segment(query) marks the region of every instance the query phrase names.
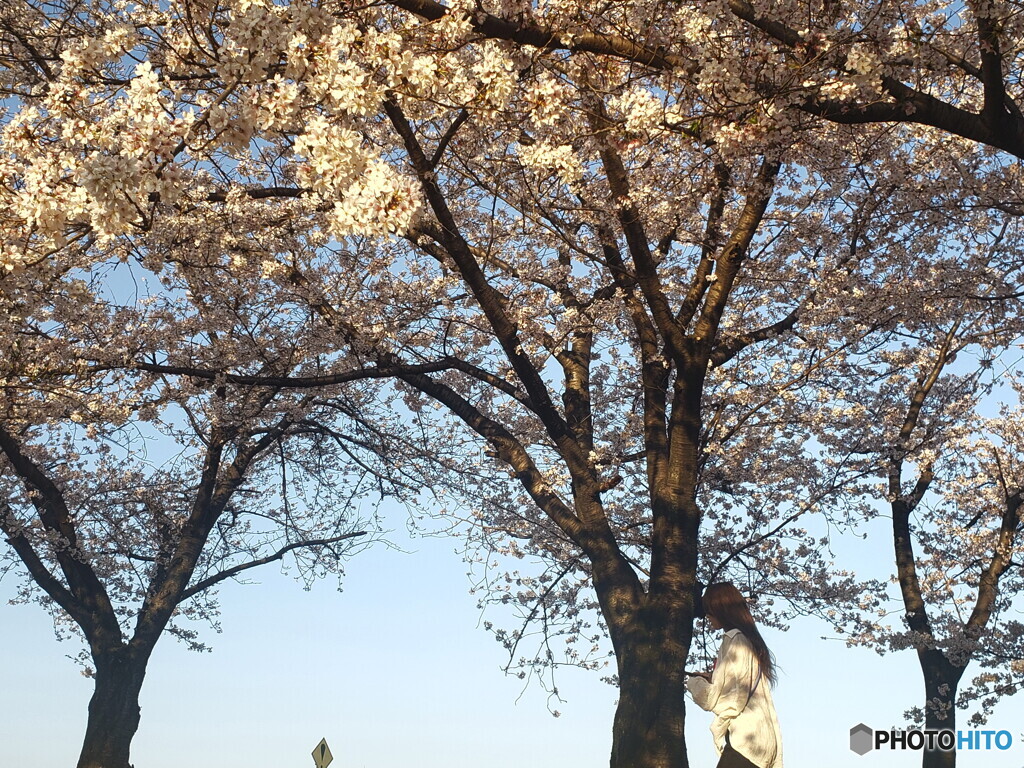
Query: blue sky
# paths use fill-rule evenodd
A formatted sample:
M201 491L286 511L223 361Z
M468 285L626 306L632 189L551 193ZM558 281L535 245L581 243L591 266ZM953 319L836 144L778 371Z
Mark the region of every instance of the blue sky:
M395 530L389 537L406 551L377 546L350 560L341 594L325 581L308 592L273 566L253 575L254 584L222 586L222 634L205 633L213 653L195 654L166 636L157 646L142 693L142 723L133 745L133 762L139 768L312 768L312 750L324 736L336 758L331 768L523 768L578 768L607 765L615 691L592 673L567 669L560 676L559 719L548 713L546 692L502 674L503 650L485 630L453 539L406 537L400 510L387 514ZM848 750L848 728L860 722L879 728L901 723L901 712L921 699L919 676L912 653L878 655L821 638L829 629L817 621L796 622L788 633L764 632L783 669L774 695L783 731L786 768L820 768L824 756L833 768L891 768L920 765L917 753L873 752L861 757ZM38 607L0 605L0 620L8 661L0 667L1 767L69 768L78 758L91 683L66 656L77 653L75 644L56 642L49 620ZM959 768L1022 768L1024 764L1024 698L1004 700L988 728L1010 730L1015 740L1010 750L959 754ZM688 710L688 744L693 768L714 767L708 714L692 706ZM885 563L862 556L877 549L888 555L889 544L880 534L859 544L865 571ZM6 602L15 589L10 576L0 583L0 596Z

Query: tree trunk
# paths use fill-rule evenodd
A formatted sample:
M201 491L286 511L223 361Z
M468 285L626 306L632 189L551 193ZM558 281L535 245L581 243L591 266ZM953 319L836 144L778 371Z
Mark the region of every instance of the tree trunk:
M131 768L129 761L130 746L140 721L139 697L146 669L146 657L138 658L126 648L94 658L96 663L95 688L88 709L88 720L84 742L77 768Z
M656 642L645 639L630 647L620 648L617 652L619 683L619 699L613 726L613 740L610 768L688 768L684 732L685 714L683 669L685 658Z
M921 664L926 688L925 726L926 730L956 730L956 712L955 701L959 681L964 671L964 667L956 667L951 664L938 651L932 650L921 656ZM922 760L922 768L956 768L956 749L948 751L924 749Z

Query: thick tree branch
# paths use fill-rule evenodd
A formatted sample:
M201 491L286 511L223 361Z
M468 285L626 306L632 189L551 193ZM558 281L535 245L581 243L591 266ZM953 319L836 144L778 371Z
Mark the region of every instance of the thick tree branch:
M1022 494L1019 490L1006 499L996 543L991 561L983 571L979 580L977 597L971 615L966 623L966 627L969 633L978 637L988 624L998 593L999 581L1003 574L1010 566L1018 529L1022 522Z
M6 505L0 512L0 528L6 536L8 542L26 567L32 579L74 620L85 630L90 626L92 619L87 610L67 588L51 573L38 555L25 535L9 522L13 513Z
M692 69L694 63L690 59L669 53L660 47L653 49L637 43L620 35L583 32L568 34L564 31L544 28L526 21L513 21L500 18L484 11L471 13L468 20L474 30L485 37L506 40L546 50L564 50L609 55L660 69ZM448 8L432 0L389 0L390 4L408 11L428 20L437 20L450 12Z
M799 320L801 307L796 307L788 315L775 323L746 333L726 337L713 349L710 359L710 363L714 368L723 365L749 346L776 337L794 328Z
M721 243L721 223L725 210L726 196L731 185L731 172L728 166L720 162L715 164L715 177L716 185L710 201L701 248L701 258L695 271L688 291L677 313L677 319L682 327L688 327L697 313L701 300L707 292L715 262L715 255Z
M468 119L470 115L469 110L463 108L451 124L439 141L437 146L429 162L431 168L436 168L442 158L449 143L453 140L459 129Z
M893 537L897 573L909 628L924 635L931 635L931 623L917 572L910 518L911 512L920 501L932 481L933 475L930 466L923 470L911 495L904 495L902 489L902 470L909 440L918 423L924 402L936 383L950 358L951 348L961 324L958 318L946 334L938 350L930 371L920 381L911 396L910 404L889 458L888 475L889 496L892 513Z
M781 162L765 158L756 176L746 194L746 201L737 223L718 258L715 278L709 290L694 331L694 337L705 358L709 357L716 339L719 325L734 284L740 272L751 242L763 219L773 192L775 179L781 167Z
M0 23L0 29L11 35L26 52L42 73L44 79L48 81L53 81L55 76L48 61L30 41L13 25L5 21Z
M993 127L1003 127L1008 121L1011 115L1007 109L1007 98L1003 70L1003 61L997 23L989 14L993 7L989 2L982 3L976 1L968 3L975 17L978 28L978 38L981 63L981 78L983 85L983 101L982 114L986 122Z
M836 123L853 124L877 122L913 122L930 126L1010 152L1020 158L1024 158L1024 120L1005 121L1001 119L993 124L984 113L980 115L961 109L928 94L911 87L890 75L883 75L881 79L884 89L897 103L876 102L867 104L856 104L810 96L798 106L805 111ZM730 10L739 18L747 22L790 50L802 45L803 40L795 29L758 13L752 5L744 0L729 0ZM998 99L996 79L990 74L983 77L986 88L986 106ZM998 107L1005 114L1006 107L1004 98L999 100ZM994 62L989 62L989 67L994 70Z
M427 376L411 375L400 377L407 383L441 403L491 445L501 460L507 464L532 500L589 559L593 566L593 575L599 596L608 607L605 614L608 621L621 627L628 623L640 604L642 589L636 573L620 551L603 510L598 503L576 503L579 517L548 483L523 444L503 425L486 416L457 392ZM583 490L577 487L575 495L580 496Z
M616 288L621 294L637 337L641 360L641 384L643 388L644 456L646 460L649 487L654 488L658 478L663 476L668 455L667 426L669 365L662 357L656 328L650 317L644 304L637 294L637 283L626 267L610 227L598 227L598 234L601 240L606 263L611 271Z
M80 607L72 616L82 620L81 627L91 641L118 644L122 639L119 624L106 590L94 571L78 551L78 538L73 519L62 492L48 475L27 455L23 452L18 440L4 428L0 426L0 449L26 486L30 498L45 528L62 539L55 548L55 554L71 593Z
M570 507L545 480L524 446L505 426L489 418L453 389L426 376L409 374L399 377L406 383L442 404L493 447L500 459L511 467L524 488L534 501L566 534L578 546L585 549L583 542L586 537L583 526Z
M456 369L475 374L475 369L454 358L445 358L438 361L420 364L387 365L356 369L328 375L300 377L291 376L241 375L199 367L140 362L133 365L136 369L159 374L184 376L211 381L221 381L237 385L295 389L322 388L361 380L394 378L403 373L431 373Z
M602 162L634 269L634 275L660 334L665 341L677 365L684 366L689 358L688 346L683 330L672 311L660 280L639 210L630 198L630 184L627 171L618 153L608 140L601 142L600 151ZM607 133L610 124L603 110L603 104L595 104L595 130Z
M286 416L255 441L238 445L234 459L223 469L223 455L228 436L222 428L214 426L204 461L203 471L190 515L182 529L176 549L162 581L154 584L146 597L139 613L132 641L133 646L152 647L165 627L189 582L213 527L235 492L244 480L253 461L271 449L292 423ZM268 392L264 398L264 404L275 396L276 392Z
M472 249L462 235L446 198L411 126L398 104L392 100L386 100L382 106L402 141L429 204L441 227L442 244L454 262L467 286L477 300L506 356L533 404L535 411L561 452L573 474L582 477L590 473L588 461L576 444L567 423L554 406L548 388L538 370L523 348L518 327L508 312L507 301L490 283L473 255Z
M912 87L889 75L882 75L883 89L894 99L895 103L877 102L860 104L809 96L796 106L804 111L836 123L855 124L879 122L913 122L934 127L1006 151L1024 160L1024 121L1019 118L993 125L981 115L961 109ZM652 50L618 35L590 32L569 34L559 30L545 29L529 23L501 19L485 12L471 15L470 24L482 36L533 45L543 49L593 53L616 57L656 69L694 74L699 66L694 60L659 48ZM729 8L733 13L788 49L794 49L804 41L795 29L758 13L752 5L744 0L729 0ZM435 21L449 11L446 7L431 0L389 0L390 4Z
M924 402L936 383L950 358L951 348L962 323L962 319L957 319L945 336L936 354L936 358L929 372L919 383L912 395L910 405L900 429L897 445L897 451L905 451L910 437L917 425ZM902 462L902 454L898 458ZM890 485L890 491L894 490Z

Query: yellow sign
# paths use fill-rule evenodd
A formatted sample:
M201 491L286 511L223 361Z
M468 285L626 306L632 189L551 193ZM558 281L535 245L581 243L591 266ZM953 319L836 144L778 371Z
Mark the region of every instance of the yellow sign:
M333 757L325 739L321 739L320 743L315 748L312 753L317 768L326 768L332 762Z

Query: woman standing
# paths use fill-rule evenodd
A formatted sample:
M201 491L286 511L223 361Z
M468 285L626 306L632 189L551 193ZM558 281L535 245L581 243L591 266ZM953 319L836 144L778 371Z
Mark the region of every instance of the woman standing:
M725 630L713 673L690 674L686 685L698 706L715 714L711 728L716 748L721 756L717 768L782 768L782 748L780 731L770 689L776 680L773 658L754 622L745 599L732 583L717 583L707 587L703 599L704 612L712 628Z

